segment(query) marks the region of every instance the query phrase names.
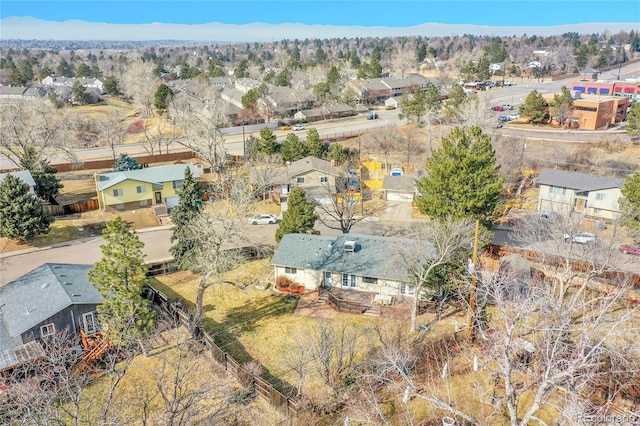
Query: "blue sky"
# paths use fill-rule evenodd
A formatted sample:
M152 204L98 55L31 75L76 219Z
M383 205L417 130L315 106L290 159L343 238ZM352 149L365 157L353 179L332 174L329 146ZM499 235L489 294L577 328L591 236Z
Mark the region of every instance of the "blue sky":
M243 24L261 22L276 24L285 23L403 27L433 22L449 24L472 24L494 26L546 26L567 24L607 22L640 22L640 1L560 0L522 1L518 0L474 1L453 0L445 1L385 1L381 0L353 1L224 1L207 0L193 1L2 1L0 7L0 18L30 16L34 18L51 21L80 20L121 24L164 23L187 24L202 24L210 22L219 22L229 24Z

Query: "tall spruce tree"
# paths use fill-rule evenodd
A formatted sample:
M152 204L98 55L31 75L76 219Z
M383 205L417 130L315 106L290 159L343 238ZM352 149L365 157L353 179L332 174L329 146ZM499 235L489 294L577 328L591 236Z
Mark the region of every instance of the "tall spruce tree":
M269 127L265 127L260 130L260 135L257 141L257 151L264 155L271 155L277 153L280 146L277 141L277 137Z
M115 162L112 167L113 172L141 169L142 167L137 161L137 160L133 158L128 156L128 154L122 153Z
M51 220L49 215L44 210L41 200L29 193L29 186L17 177L9 174L0 183L0 237L4 237L24 241L28 241L39 235L48 233Z
M640 102L634 102L629 111L627 118L627 124L626 129L627 133L632 140L637 143L640 138Z
M290 133L285 139L281 146L281 155L284 161L295 161L303 158L308 155L306 147L304 143L300 140L296 134Z
M278 228L275 235L276 242L280 242L284 234L297 233L311 233L316 234L319 232L312 230L318 217L315 211L313 203L309 202L304 188L297 187L292 190L287 202L287 209L283 214L283 219Z
M193 248L194 243L187 228L194 217L196 217L202 208L202 202L201 197L202 191L200 185L195 179L189 167L186 167L182 186L176 192L179 197L179 203L170 212L171 219L174 226L171 238L172 245L170 251L177 263L181 268L185 268L184 258L188 255L189 250Z
M548 106L541 93L534 89L525 99L525 102L520 107L519 111L521 115L529 119L530 122L534 124L539 124L544 121L548 108Z
M110 340L116 344L125 345L150 332L154 323L154 312L149 301L143 297L143 288L147 281L147 268L144 264L143 244L139 239L137 235L129 230L126 223L119 217L107 222L103 234L106 244L101 245L102 257L89 272L89 280L105 299L105 303L97 307L100 322L107 333Z
M468 129L454 128L442 141L442 147L433 152L426 165L426 176L418 180L417 185L422 196L417 199L420 212L434 218L445 218L449 216L463 218L487 219L493 214L499 201L505 178L500 175L490 137L478 127L474 126Z
M305 142L306 149L307 155L312 156L318 158L322 158L324 151L324 147L320 139L320 135L315 127L311 128L307 131L307 136Z
M24 155L20 161L21 166L25 169L30 171L36 184L36 193L43 199L55 204L55 198L59 193L59 191L63 186L55 175L59 171L50 165L48 160L38 159L37 150L33 147L28 147L25 151Z
M629 234L637 240L640 240L640 172L636 172L626 178L624 187L621 192L624 197L621 201L623 216L622 215L623 223L628 229Z

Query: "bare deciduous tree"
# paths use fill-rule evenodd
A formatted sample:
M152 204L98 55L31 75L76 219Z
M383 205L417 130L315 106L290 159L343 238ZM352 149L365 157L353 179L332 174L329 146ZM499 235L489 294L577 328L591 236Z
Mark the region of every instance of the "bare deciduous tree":
M459 222L450 218L443 220L433 220L413 232L410 237L413 243L393 246L393 259L395 264L407 270L409 283L408 284L413 291L414 295L411 306L410 323L410 331L416 331L419 303L429 285L434 283L431 275L448 264L460 261L463 256L468 255L470 249L473 245L473 224L468 221ZM446 284L445 281L437 285Z
M191 149L203 158L210 166L213 171L221 173L226 160L226 150L224 146L224 139L220 130L228 124L228 119L223 102L219 99L211 99L204 102L197 99L185 96L176 96L172 101L168 111L173 123L184 132L185 139L178 140L179 143Z
M113 159L117 160L116 147L123 144L127 133L126 123L125 122L126 118L119 109L113 108L109 113L101 116L96 121L96 126L99 132L99 137L100 141L111 149Z
M158 85L158 80L154 73L154 64L150 62L143 62L140 58L129 62L123 75L121 81L123 90L127 95L131 97L140 105L144 108L144 113L145 117L151 117L153 114L153 106L155 93Z

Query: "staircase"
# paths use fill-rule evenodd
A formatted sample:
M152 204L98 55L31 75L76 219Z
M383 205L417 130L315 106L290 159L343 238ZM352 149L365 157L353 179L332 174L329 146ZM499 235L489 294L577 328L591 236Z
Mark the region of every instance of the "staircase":
M325 304L328 303L329 293L330 292L326 289L322 289L319 291L318 300L318 301Z
M374 304L372 305L367 307L363 314L365 316L380 316L381 314L381 309L380 305Z
M95 346L89 351L85 355L74 367L72 371L73 374L80 374L87 371L105 355L110 346L107 340L103 340Z

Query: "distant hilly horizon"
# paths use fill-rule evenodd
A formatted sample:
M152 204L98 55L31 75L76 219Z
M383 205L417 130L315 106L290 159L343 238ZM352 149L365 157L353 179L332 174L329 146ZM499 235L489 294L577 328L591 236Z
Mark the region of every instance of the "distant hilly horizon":
M495 26L456 24L428 23L406 27L313 25L294 23L272 24L258 22L246 24L229 24L214 22L203 24L181 24L161 23L139 24L117 24L72 20L60 22L43 20L30 17L7 17L0 20L0 26L3 40L74 40L149 41L163 40L217 42L261 42L288 39L300 39L313 38L320 39L339 38L413 36L438 37L468 34L480 36L514 36L531 35L544 36L559 35L569 32L584 34L638 30L638 22L620 23L587 23L546 26Z

